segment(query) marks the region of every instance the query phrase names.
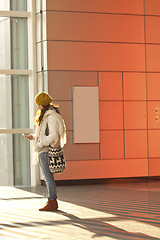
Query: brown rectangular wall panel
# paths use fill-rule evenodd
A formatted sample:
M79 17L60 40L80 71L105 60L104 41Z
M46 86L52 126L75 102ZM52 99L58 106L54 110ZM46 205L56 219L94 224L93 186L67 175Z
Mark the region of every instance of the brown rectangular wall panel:
M48 66L48 70L72 70L105 71L145 71L145 46L142 44L129 44L107 43L101 43L67 42L55 42L49 41L47 46Z
M118 160L114 159L116 160L100 160L97 165L97 161L89 160L91 161L68 161L66 170L61 174L57 174L55 177L56 180L62 180L71 179L69 180L78 179L86 179L107 178L115 178L128 177L132 176L133 177L137 177L148 176L148 160L146 159L133 159L125 160L127 159Z
M82 1L76 0L47 0L46 5L47 10L52 10L71 11L77 11L94 12L98 12L107 13L105 12L112 13L118 13L137 14L144 14L144 4L143 0L136 0L132 1L128 0L120 0L122 1L116 0L80 0Z
M149 159L149 176L160 176L160 158L156 158L155 160L154 158L152 159L153 158Z
M71 131L73 130L72 123L72 101L54 101L54 104L59 106L59 109L62 116L64 118L67 130ZM51 96L53 96L52 93Z
M124 95L124 100L146 100L146 73L123 73L123 77Z
M64 147L65 156L67 161L72 160L74 161L79 160L88 160L92 159L93 160L97 160L97 165L99 161L99 144L95 143L89 144L84 143L78 144L73 144L73 132L71 131L67 131L67 143Z
M85 13L65 12L59 12L47 11L47 29L48 27L47 36L47 40L58 40L87 41L91 41L112 42L127 42L144 43L144 17L135 15L126 15L104 14Z
M160 15L160 1L158 0L145 0L145 11L146 15Z
M148 128L151 129L160 129L160 101L148 101Z
M146 108L146 104L145 100L144 102L136 101L132 101L134 102L124 102L124 109L125 125L125 129L147 129L147 121Z
M160 73L147 73L147 82L148 90L147 88L148 92L147 90L148 94L148 100L160 100L160 90L159 92L160 86Z
M100 131L100 143L101 149L101 159L120 159L124 158L124 138L123 131L121 130L117 131L111 130L113 131Z
M146 46L147 66L147 71L156 72L160 72L160 45L152 44L147 44Z
M160 17L158 16L147 16L145 17L146 25L146 42L149 43L160 43L160 32L156 30L160 29Z
M123 129L123 105L122 101L100 101L100 107L99 105L100 111L100 128L101 130L116 129Z
M128 158L146 158L148 157L147 146L147 130L126 130L125 133L125 157Z
M48 89L49 93L53 96L54 100L72 100L72 86L97 86L98 84L97 78L97 74L96 72L92 72L74 71L48 71Z
M112 72L100 72L99 75L99 96L100 100L121 100L123 99L122 84L122 73Z
M160 141L160 130L150 130L148 131L149 139L149 157L152 158L157 157L155 158L160 157L160 149L159 145Z

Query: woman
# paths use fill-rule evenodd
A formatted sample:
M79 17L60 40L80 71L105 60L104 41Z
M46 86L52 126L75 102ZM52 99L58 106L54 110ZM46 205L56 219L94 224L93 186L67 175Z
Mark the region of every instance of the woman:
M39 209L39 211L55 211L58 209L57 196L56 185L55 183L53 174L50 172L48 164L48 151L49 145L55 145L63 147L66 142L66 129L65 124L59 112L58 108L51 104L52 100L53 100L50 95L44 92L40 92L42 93L37 94L35 98L35 102L38 106L39 110L37 112L35 120L37 127L35 134L35 136L31 135L25 136L26 138L30 140L34 140L34 150L38 153L38 157L40 166L42 172L47 186L48 192L48 199L47 203L44 207Z

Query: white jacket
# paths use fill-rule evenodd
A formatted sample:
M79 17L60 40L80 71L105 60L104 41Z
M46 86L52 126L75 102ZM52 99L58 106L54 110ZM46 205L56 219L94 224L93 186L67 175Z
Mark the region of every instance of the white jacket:
M36 152L40 152L41 149L50 145L52 145L52 146L56 144L60 136L60 144L62 148L66 142L66 127L64 121L61 116L61 115L57 113L55 109L50 109L46 111L41 122L40 126L38 126L35 133L34 142L34 149ZM47 137L46 135L46 129L48 125L48 127L49 133Z

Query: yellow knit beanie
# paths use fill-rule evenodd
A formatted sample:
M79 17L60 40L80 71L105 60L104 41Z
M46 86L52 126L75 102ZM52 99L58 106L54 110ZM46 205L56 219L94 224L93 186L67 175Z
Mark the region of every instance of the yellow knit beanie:
M50 104L52 100L53 100L49 94L44 92L40 92L40 93L36 95L35 99L35 103L38 105L45 105L43 106Z

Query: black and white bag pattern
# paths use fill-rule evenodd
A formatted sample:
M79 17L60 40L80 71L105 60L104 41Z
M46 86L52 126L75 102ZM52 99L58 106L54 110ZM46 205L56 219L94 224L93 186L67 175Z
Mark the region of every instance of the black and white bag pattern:
M48 159L49 166L50 172L55 173L60 173L64 171L66 167L66 164L63 151L63 147L62 149L61 147L55 148L51 146L49 146Z

